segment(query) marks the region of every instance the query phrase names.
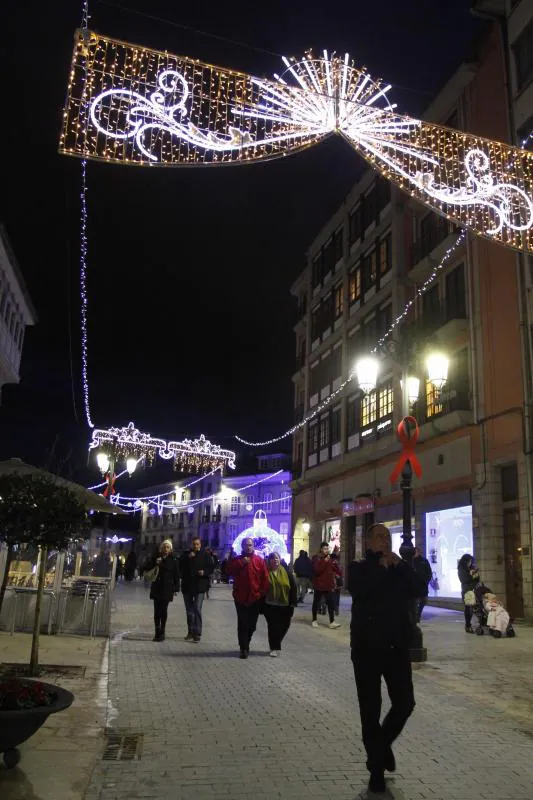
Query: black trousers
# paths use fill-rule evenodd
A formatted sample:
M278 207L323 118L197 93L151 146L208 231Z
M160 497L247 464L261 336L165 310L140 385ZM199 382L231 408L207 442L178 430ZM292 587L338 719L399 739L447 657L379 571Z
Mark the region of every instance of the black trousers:
M168 613L168 601L159 600L153 599L154 607L154 621L156 629L160 630L165 628L167 620Z
M317 616L322 596L323 597L327 605L330 623L334 622L335 616L334 612L335 610L335 591L324 592L314 589L312 611L312 617L313 621L317 619Z
M250 605L245 605L235 601L235 605L237 613L237 618L238 624L237 628L238 634L238 641L240 649L248 651L252 637L255 632L258 618L262 604L259 600Z
M473 615L473 606L471 606L465 605L464 609L465 625L467 626L471 626L471 623Z
M271 651L280 651L282 642L289 629L294 611L293 607L289 606L280 606L265 604L263 608L264 615L267 622L269 647Z
M419 622L421 619L422 612L427 603L428 598L426 595L425 597L419 598L417 601L417 611L418 617L417 621Z
M367 766L370 771L383 769L385 754L402 730L415 705L409 649L391 648L377 649L352 649L352 659L359 703L363 741L367 755ZM381 684L382 676L385 681L391 703L391 707L381 725L380 720L382 703Z

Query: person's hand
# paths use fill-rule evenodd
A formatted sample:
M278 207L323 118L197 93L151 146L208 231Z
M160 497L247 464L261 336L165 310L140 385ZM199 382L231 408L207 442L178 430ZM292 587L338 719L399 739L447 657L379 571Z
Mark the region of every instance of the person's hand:
M197 574L200 576L203 576L204 575L204 571L202 570L198 570Z
M192 550L189 554L189 558L191 558L195 557L196 553L193 551Z
M159 557L157 558L155 563L158 565L160 564L162 560L161 557Z
M245 565L249 563L250 563L250 558L248 556L244 556L243 558L243 562Z

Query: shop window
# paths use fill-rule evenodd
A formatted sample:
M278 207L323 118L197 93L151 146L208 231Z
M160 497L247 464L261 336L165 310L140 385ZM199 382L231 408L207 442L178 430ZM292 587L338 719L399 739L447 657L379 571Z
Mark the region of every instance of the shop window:
M341 284L334 288L334 310L335 320L342 316L343 310L343 285Z
M442 390L437 388L430 382L426 380L426 415L428 419L442 413L443 407L441 398L442 396Z
M383 385L379 389L379 405L378 410L379 420L389 417L393 414L393 389L392 380Z
M377 402L377 391L375 390L364 395L361 401L361 428L364 429L370 427L376 422Z
M426 554L434 575L429 588L430 596L453 597L459 598L461 594L461 587L457 573L457 564L462 555L466 553L473 554L472 505L462 507L430 512L425 514L426 522Z
M349 278L349 303L351 304L361 299L361 268L362 267L358 266L350 273Z

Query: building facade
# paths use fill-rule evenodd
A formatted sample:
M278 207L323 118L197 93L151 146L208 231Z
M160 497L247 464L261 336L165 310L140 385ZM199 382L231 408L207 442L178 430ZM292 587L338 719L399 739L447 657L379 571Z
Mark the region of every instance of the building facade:
M237 537L245 530L254 527L254 519L266 520L269 528L281 536L285 542L289 543L292 502L292 493L290 489L291 473L289 469L290 458L283 454L266 454L258 457L256 470L242 474L234 474L222 476L218 473L197 479L182 481L176 484L165 484L148 491L157 498L143 504L141 516L141 530L140 543L144 550L158 545L166 538L172 539L176 551L181 552L189 547L194 536L200 537L204 546L210 546L222 559L228 555Z
M21 272L11 248L5 229L0 224L0 403L2 385L9 383L18 383L20 379L20 365L25 332L26 327L36 324L36 315L30 300Z
M456 563L463 552L473 552L487 584L504 597L512 615L533 614L530 550L531 546L529 458L524 434L526 413L519 270L515 252L466 234L368 171L310 247L307 266L291 289L302 312L295 328L297 369L293 377L296 413L301 420L321 408L294 436L293 527L294 549L316 550L321 540L340 536L342 557L346 562L363 554L363 530L373 521L383 521L392 529L394 550L400 549L402 525L402 500L398 482L389 482L400 451L395 429L408 409L421 426L418 453L423 476L414 479L413 533L434 568L430 594L438 599L461 598ZM508 141L512 138L506 86L505 45L494 22L476 44L475 57L457 70L424 115L426 119L490 138ZM363 391L355 379L345 382L358 360L370 353L410 300L414 300L410 312L378 351L379 370L376 389ZM426 364L430 353L445 355L450 365L445 386L430 382ZM438 266L437 277L420 297L417 292ZM416 391L402 392L402 376L417 378L419 383L404 381Z

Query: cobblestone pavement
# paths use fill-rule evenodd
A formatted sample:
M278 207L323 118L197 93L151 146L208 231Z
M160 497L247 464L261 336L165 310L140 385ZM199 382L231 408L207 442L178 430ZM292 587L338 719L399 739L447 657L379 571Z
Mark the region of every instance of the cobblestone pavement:
M117 588L110 656L108 726L117 732L142 734L142 751L139 761L98 761L85 800L120 800L142 798L165 800L314 800L377 797L366 793L367 774L361 740L355 689L348 647L348 601L343 599L340 631L310 627L310 595L306 607L297 610L281 659L268 658L265 624L261 618L248 661L236 658L236 619L229 586L215 587L204 605L204 634L201 644L184 643L185 617L181 595L170 607L166 642L152 643L151 605L141 585ZM533 629L522 625L515 640L466 635L460 613L426 609L427 619L423 625L430 661L415 672L416 709L396 747L398 770L388 781L389 797L406 800L533 800L533 680L532 675Z

